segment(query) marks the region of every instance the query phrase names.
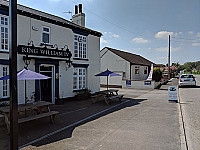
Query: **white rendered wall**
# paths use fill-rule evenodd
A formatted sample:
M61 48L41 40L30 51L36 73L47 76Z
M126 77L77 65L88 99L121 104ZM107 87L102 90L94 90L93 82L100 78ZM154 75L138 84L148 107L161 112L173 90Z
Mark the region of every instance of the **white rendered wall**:
M151 81L151 85L146 85L144 84L145 80L135 81L137 80L132 80L131 82L131 86L127 86L126 84L126 80L123 80L122 83L122 88L126 88L141 89L153 89L157 86L156 85L155 81Z
M34 41L34 46L39 46L42 41L42 27L45 26L50 27L50 44L57 44L59 49L67 45L73 56L74 50L74 32L70 29L42 21L19 15L18 16L18 24L17 28L18 32L17 39L18 45L27 45L30 40ZM95 77L95 74L100 72L100 38L92 35L87 35L87 50L88 60L73 60L73 63L82 64L89 64L87 71L87 86L91 91L95 92L100 90L100 82L99 78ZM73 87L73 65L66 71L66 64L65 60L63 61L59 61L59 97L64 98L74 96ZM24 88L24 81L18 81L18 99L20 104L25 102L24 95L25 97ZM35 81L27 81L27 96L29 97L35 90ZM17 66L18 66L17 70L20 70L24 68L23 55L18 54L18 62ZM9 60L9 53L1 53L0 58L1 59ZM28 68L31 70L35 71L35 62L33 58L30 64ZM36 57L41 58L48 58L50 57L38 56ZM28 55L31 57L34 55ZM32 27L35 29L33 31Z
M123 72L125 72L125 79L128 79L130 74L130 63L125 60L117 55L110 51L105 48L101 51L101 72L102 72L108 69L113 72L117 73L121 75L123 75ZM109 77L109 85L122 85L122 76L115 76L113 77ZM100 77L100 83L103 84L107 84L107 78L105 77Z
M88 52L87 54L88 58L89 62L88 60L89 65L87 71L87 75L88 79L87 77L88 82L86 83L88 83L87 87L93 92L96 92L100 90L100 79L94 75L100 72L100 38L92 35L90 35L89 34L87 43L88 47ZM87 63L86 61L85 63Z
M144 73L144 67L147 67L148 68L148 66L134 65L132 65L131 68L132 72L131 70L131 79L134 80L146 80L148 76L148 74L145 74ZM135 66L139 66L139 74L135 74ZM148 69L147 71L147 73L148 73Z

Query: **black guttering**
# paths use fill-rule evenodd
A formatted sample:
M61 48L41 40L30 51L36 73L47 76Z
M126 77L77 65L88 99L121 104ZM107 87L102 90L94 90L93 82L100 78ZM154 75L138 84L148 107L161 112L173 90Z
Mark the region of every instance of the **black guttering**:
M73 32L79 32L85 35L89 35L89 34L100 37L102 36L102 33L81 26L71 22L67 20L57 16L53 15L40 11L24 6L18 4L17 11L18 14L29 17L35 19L40 20L57 25L64 27L69 28L73 30ZM8 9L9 11L8 5L8 1L0 0L0 13L6 15L8 15Z

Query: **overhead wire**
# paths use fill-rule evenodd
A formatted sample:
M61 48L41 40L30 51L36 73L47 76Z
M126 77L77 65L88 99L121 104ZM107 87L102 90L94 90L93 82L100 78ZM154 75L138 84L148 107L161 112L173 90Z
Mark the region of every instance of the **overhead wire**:
M118 24L112 22L104 18L99 15L98 15L95 13L84 7L85 10L99 18L106 22L107 22L112 25L117 27L118 28L119 28L129 33L137 35L141 37L149 38L152 39L157 40L161 38L157 38L152 36L148 36L134 32L127 29L118 25ZM190 39L186 38L176 37L173 36L170 40L170 41L175 42L182 42L189 41L193 43L200 43L200 39ZM175 39L182 40L184 41L180 41L172 40L173 38ZM78 3L72 0L73 3L77 5L78 5Z

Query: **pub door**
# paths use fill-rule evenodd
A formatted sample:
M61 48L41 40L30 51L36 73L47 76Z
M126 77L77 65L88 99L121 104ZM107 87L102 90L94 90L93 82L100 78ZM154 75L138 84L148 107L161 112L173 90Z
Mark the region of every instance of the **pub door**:
M53 72L53 67L51 66L40 66L40 73L49 77L51 77L50 79L40 80L40 87L41 99L42 101L46 101L49 102L54 103L54 100L52 99L53 95L54 88L53 79L54 79L53 74L54 70Z

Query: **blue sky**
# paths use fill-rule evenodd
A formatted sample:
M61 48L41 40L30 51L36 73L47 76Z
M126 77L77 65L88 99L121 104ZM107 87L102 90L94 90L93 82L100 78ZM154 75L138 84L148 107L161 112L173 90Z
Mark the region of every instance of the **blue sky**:
M81 3L83 4L83 11L86 15L86 27L99 31L104 34L101 38L101 49L106 46L140 55L156 63L167 64L168 48L168 36L171 35L171 62L178 62L182 64L189 61L200 61L200 0L122 0L51 0L18 0L18 3L30 7L65 18L69 20L72 16L67 13L62 13L70 11L74 14L74 5Z

